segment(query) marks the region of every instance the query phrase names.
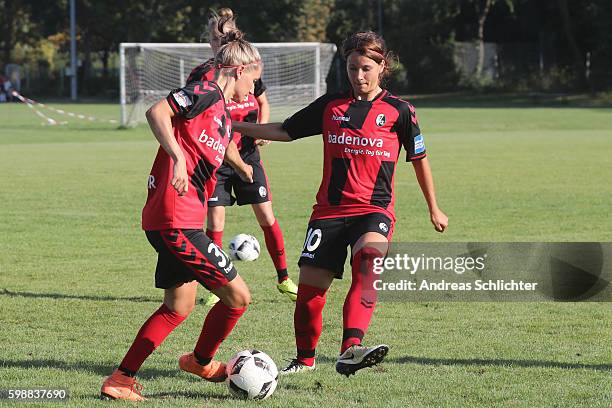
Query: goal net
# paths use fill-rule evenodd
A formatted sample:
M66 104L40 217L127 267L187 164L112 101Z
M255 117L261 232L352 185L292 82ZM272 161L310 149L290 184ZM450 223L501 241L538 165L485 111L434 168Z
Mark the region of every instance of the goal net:
M168 94L170 90L183 86L192 69L213 56L210 44L152 43L120 43L120 86L121 124L126 127L145 121L145 112L154 103ZM261 55L264 66L262 79L267 87L266 93L273 111L281 108L289 113L308 104L326 92L326 78L336 51L335 44L311 43L254 43Z

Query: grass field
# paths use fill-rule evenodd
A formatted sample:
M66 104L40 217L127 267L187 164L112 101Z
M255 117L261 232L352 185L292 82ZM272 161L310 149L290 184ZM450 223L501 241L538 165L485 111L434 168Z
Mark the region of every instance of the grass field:
M140 229L140 212L146 196L146 180L157 146L146 126L118 131L111 125L75 121L63 126L41 126L41 120L21 104L0 104L0 168L3 180L0 186L0 388L68 388L72 398L61 406L82 407L110 405L97 399L101 381L119 362L145 318L160 305L161 292L153 287L154 254ZM333 371L341 334L341 307L350 281L335 282L324 313L324 329L319 348L319 370L305 375L281 378L277 392L260 406L535 407L610 407L612 403L612 303L380 303L366 340L368 344L384 342L392 347L386 362L347 380ZM450 227L443 236L434 232L410 165L399 166L396 183L398 220L394 241L612 241L612 109L573 107L571 101L560 105L527 105L498 98L493 104L427 100L416 104L433 169L440 205L450 218ZM284 231L291 276L297 277L296 261L321 175L321 142L316 137L289 144L274 143L262 151L274 195L274 209ZM239 350L254 347L267 351L280 366L294 354L292 319L293 305L275 292L273 265L266 255L256 262L236 264L254 294L252 305L219 352L223 361ZM231 399L224 385L207 384L177 370L177 356L193 347L207 309L200 305L144 365L139 377L150 400L141 406L241 406L256 404ZM248 207L228 210L226 238L243 231L264 239ZM69 110L109 118L118 117L118 105L103 104L59 105Z

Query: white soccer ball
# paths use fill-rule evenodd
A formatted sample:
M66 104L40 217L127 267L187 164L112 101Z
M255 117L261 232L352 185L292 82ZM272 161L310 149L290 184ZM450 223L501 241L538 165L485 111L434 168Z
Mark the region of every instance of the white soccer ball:
M238 398L245 399L262 400L268 398L275 390L277 386L278 374L278 370L274 362L266 353L254 349L239 352L232 357L227 364L226 368L227 378L227 384L231 394Z
M230 255L233 260L248 261L252 261L256 260L259 256L260 252L260 245L257 239L251 235L245 234L239 234L230 240L229 249Z

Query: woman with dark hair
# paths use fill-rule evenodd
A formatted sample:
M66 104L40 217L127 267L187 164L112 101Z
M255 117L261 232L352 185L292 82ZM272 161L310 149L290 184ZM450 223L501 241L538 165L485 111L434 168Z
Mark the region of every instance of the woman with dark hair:
M352 283L345 300L343 311L343 335L336 371L348 376L363 368L379 364L390 349L384 344L371 347L362 346L362 340L368 328L377 298L373 285L373 261L386 255L395 224L394 201L394 176L401 148L406 149L406 160L412 163L419 184L429 209L431 221L436 231L442 232L448 227L448 218L437 206L433 180L415 110L411 104L394 96L381 87L381 81L389 69L390 55L382 38L374 32L359 32L350 36L343 44L343 53L347 63L347 72L351 89L347 92L322 96L283 122L262 125L240 122L234 123L234 129L262 139L286 141L322 134L324 147L323 177L308 227L303 250L299 261L300 271L298 294L294 316L297 356L281 373L288 374L315 369L315 350L322 328L322 311L326 301L326 294L334 278L341 279L349 246L351 250Z

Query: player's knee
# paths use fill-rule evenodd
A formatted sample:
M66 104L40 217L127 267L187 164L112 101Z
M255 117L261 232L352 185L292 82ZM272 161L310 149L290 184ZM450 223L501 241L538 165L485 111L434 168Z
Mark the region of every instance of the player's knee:
M233 291L223 298L221 299L226 306L234 308L243 308L248 306L251 302L251 295L249 290L245 287L246 288L240 288Z
M184 302L186 303L174 304L166 304L169 310L183 317L187 317L193 310L195 306L195 303L194 303Z

